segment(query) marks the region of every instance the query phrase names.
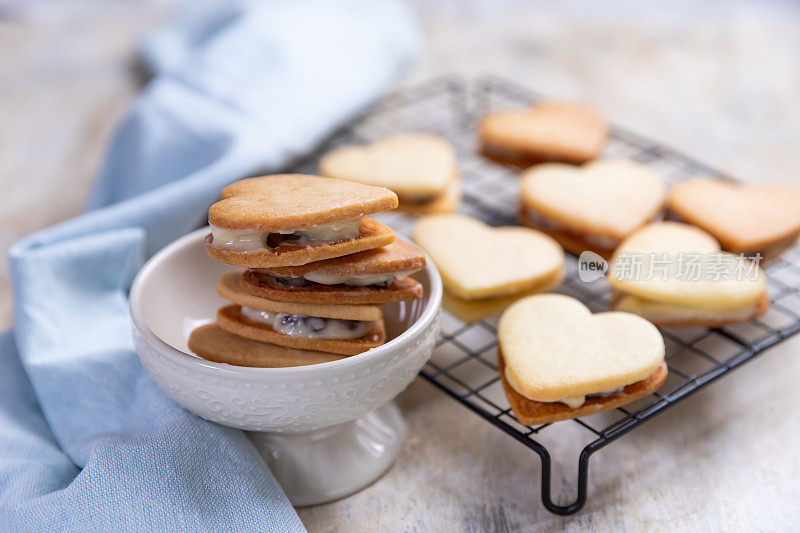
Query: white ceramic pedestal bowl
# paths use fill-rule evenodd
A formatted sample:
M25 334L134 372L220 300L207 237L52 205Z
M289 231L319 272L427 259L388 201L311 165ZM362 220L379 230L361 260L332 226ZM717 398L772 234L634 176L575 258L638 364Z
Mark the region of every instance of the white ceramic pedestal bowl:
M216 294L216 281L230 267L211 260L204 251L203 240L209 229L203 228L180 238L150 259L136 277L130 295L133 335L138 356L155 382L181 406L201 417L220 424L246 430L294 505L310 505L334 500L357 491L379 478L393 463L405 434L405 424L392 399L407 386L430 356L437 336L442 287L439 275L432 263L413 276L425 286L422 300L384 305L388 343L365 353L324 364L284 368L254 368L215 363L194 355L187 349L187 338L195 327L214 320L217 309L227 302Z

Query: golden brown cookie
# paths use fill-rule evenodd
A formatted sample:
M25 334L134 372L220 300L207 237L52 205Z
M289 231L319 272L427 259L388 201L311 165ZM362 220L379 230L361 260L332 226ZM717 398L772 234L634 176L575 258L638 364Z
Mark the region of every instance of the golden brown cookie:
M256 269L257 272L268 274L277 277L302 277L310 273L332 276L354 276L364 274L381 274L389 272L410 271L417 271L426 265L425 254L417 247L407 242L400 240L396 240L386 246L336 258L295 266Z
M207 236L205 242L206 251L211 258L224 263L247 268L270 268L304 264L343 256L387 245L394 241L395 235L393 229L365 216L361 221L358 237L330 244L318 244L305 246L285 244L276 247L257 250L238 251L214 246L212 233Z
M490 112L481 121L479 129L482 154L498 162L524 167L543 162L561 162L578 164L598 158L607 142L608 128L604 119L589 107L572 103L548 101L535 104L528 109Z
M565 404L558 402L540 402L528 399L511 387L505 376L505 364L501 353L498 353L498 366L503 388L515 416L520 423L526 425L535 425L544 424L587 416L626 405L636 400L654 392L664 383L668 374L667 364L663 362L654 373L644 380L625 386L622 392L608 396L589 396L580 407L572 408Z
M673 186L669 196L669 209L672 214L684 221L702 228L716 238L725 250L750 255L760 253L764 259L774 258L795 243L800 233L800 190L785 185L753 185L739 184L711 178L696 178L683 181Z
M374 327L361 338L353 339L320 339L308 338L286 335L275 331L270 325L253 321L244 316L239 305L232 305L221 308L217 314L217 322L221 328L235 335L261 342L298 349L327 352L346 355L355 355L379 346L385 342L385 332L383 319L376 321Z
M360 287L341 285L323 285L319 284L288 289L276 283L273 278L253 271L246 271L242 273L240 282L243 290L255 296L275 301L287 302L333 304L352 304L356 305L389 303L419 299L423 294L423 285L411 278L398 279L385 287L374 288L370 287Z
M243 273L241 281L242 288L252 294L276 301L297 302L355 304L373 304L417 299L422 296L422 285L408 276L425 266L425 255L420 249L404 241L396 240L386 246L342 257L296 266L250 271Z
M380 305L353 305L341 303L334 304L314 302L291 302L270 300L250 293L243 289L240 282L242 274L239 270L224 273L218 280L217 291L222 297L236 304L264 311L314 317L364 321L376 321L382 319L382 309Z
M200 327L192 331L188 340L188 346L191 351L207 360L239 366L274 368L300 366L323 363L339 360L345 356L315 351L299 350L255 341L227 332L214 322Z
M222 190L220 201L212 205L209 211L209 224L229 230L268 232L315 226L351 219L398 207L397 195L386 188L367 185L346 180L326 178L310 175L290 174L251 178L235 182Z

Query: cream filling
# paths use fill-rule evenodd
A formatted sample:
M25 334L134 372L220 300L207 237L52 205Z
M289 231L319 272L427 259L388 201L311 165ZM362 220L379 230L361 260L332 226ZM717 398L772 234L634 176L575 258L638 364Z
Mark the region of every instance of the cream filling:
M376 326L375 322L325 318L264 311L249 307L241 306L241 313L247 318L252 321L269 325L274 331L289 336L312 339L332 339L339 340L360 338L364 336Z
M520 394L534 401L545 403L562 403L573 409L580 407L585 403L587 397L608 397L619 393L624 390L624 386L612 389L597 392L586 395L569 396L556 400L543 400L532 398L530 398L521 392L520 388L516 385L509 371L508 367L506 367L505 372L506 379L511 387Z
M309 281L325 285L337 285L341 284L360 287L384 284L388 285L397 280L402 280L414 272L413 270L390 273L372 274L364 274L349 276L338 276L321 274L316 272L311 272L307 273L302 277Z
M211 226L214 247L243 251L263 250L274 247L269 245L270 237L274 236L282 244L305 246L314 244L331 243L347 240L357 237L359 233L362 217L361 217L314 226L266 232L259 232L232 230Z
M525 215L531 223L558 232L569 233L591 245L606 249L615 249L621 242L622 240L603 235L588 233L580 233L562 224L547 218L533 209L526 208Z
M735 309L719 310L696 308L669 303L663 303L645 299L624 293L615 306L615 310L633 313L648 319L661 322L678 321L706 321L710 320L739 321L747 320L753 316L759 306L759 302Z

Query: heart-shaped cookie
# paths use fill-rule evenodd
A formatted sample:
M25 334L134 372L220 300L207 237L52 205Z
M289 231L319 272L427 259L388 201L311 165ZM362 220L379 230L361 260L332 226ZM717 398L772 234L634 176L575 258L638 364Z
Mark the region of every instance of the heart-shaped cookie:
M578 164L597 158L602 151L608 136L608 129L604 119L589 107L570 103L553 101L537 103L528 109L492 112L484 117L480 125L480 134L483 154L495 160L524 167L547 161L559 161Z
M699 228L676 222L661 222L648 225L635 232L619 246L611 261L608 278L614 289L648 301L700 309L724 311L744 309L758 304L764 297L766 289L766 279L760 268L746 259L737 255L721 252L719 244L712 236Z
M624 159L610 159L593 162L579 167L562 164L543 164L522 173L521 186L522 218L530 225L553 231L552 235L558 239L558 235L571 235L575 241L585 241L586 249L592 249L592 239L602 242L607 241L609 245L600 248L613 250L618 243L633 231L660 214L665 198L665 186L659 175L646 166ZM577 253L584 250L569 250Z
M224 188L221 193L221 200L210 207L208 217L212 232L206 239L206 249L209 256L218 261L248 268L270 268L305 264L381 247L392 242L395 236L392 229L364 215L398 207L398 199L395 193L387 189L349 181L309 175L290 174L258 177L241 180Z
M702 228L714 236L726 250L748 254L759 253L766 257L775 256L794 243L800 233L800 191L791 187L779 185L744 185L711 178L697 178L680 182L673 187L669 196L669 208L671 212L687 222Z
M519 227L505 227L493 228L476 219L463 215L453 214L424 217L418 221L414 233L414 240L427 252L438 268L448 291L465 300L483 299L504 296L532 289L546 280L555 278L556 284L560 280L564 262L563 250L551 237L530 229Z
M616 389L647 379L663 364L665 351L664 342L657 328L641 317L626 313L611 312L594 314L578 300L564 295L548 294L528 297L516 302L503 313L498 325L500 350L505 366L505 376L516 391L528 399L541 402L557 402L567 398L583 396Z
M443 194L457 179L457 170L454 150L446 141L433 135L418 133L408 133L389 136L367 145L346 146L329 152L320 161L320 172L326 176L356 181L367 184L385 187L394 191L403 200L426 199Z

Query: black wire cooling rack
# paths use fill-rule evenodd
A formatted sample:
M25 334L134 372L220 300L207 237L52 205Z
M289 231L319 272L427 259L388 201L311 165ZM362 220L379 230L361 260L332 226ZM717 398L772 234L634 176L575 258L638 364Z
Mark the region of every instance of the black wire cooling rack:
M800 331L800 249L794 247L765 268L772 304L768 313L754 321L720 329L663 328L669 373L666 383L656 392L622 408L557 424L525 426L517 422L503 392L497 369L497 316L467 324L445 310L442 315L442 334L422 376L463 405L537 453L541 460L541 495L544 506L553 513L572 514L586 503L589 459L597 451L786 338ZM540 97L512 83L491 76L473 80L441 79L388 96L363 116L331 136L315 154L297 164L294 170L315 173L319 154L342 144L370 142L390 133L413 131L435 133L449 140L456 148L464 193L459 211L479 218L492 225L514 225L518 201L518 172L483 158L477 152L476 126L481 117L492 109L524 107ZM668 183L699 174L731 179L712 168L664 146L614 126L604 156L628 158L654 168ZM565 279L558 291L580 299L595 312L608 309L611 291L605 279L588 283L578 280L576 258L568 256ZM559 500L573 502L564 504L555 503L551 485L555 465L567 467L568 463L555 461L550 451L570 444L578 458L577 493L567 485L557 495ZM415 218L396 212L386 214L380 219L404 235L410 235Z

